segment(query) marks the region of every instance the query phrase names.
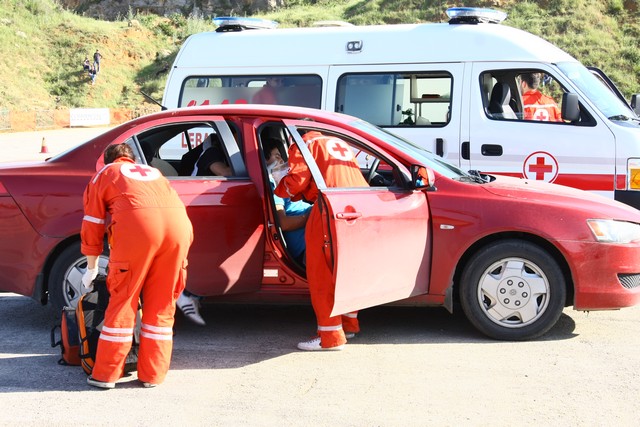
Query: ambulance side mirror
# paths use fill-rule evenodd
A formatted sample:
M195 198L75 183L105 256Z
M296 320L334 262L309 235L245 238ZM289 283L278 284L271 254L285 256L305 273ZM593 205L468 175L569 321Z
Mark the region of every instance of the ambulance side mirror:
M411 169L412 183L413 187L417 189L426 189L429 191L435 191L436 187L434 185L435 179L435 175L432 169L419 165L412 165Z
M640 116L640 103L638 98L640 98L640 94L633 94L631 97L631 101L630 105L632 109L636 114L636 115Z
M580 118L580 111L579 102L577 94L573 93L564 93L562 97L562 108L561 112L563 120L570 122L577 122Z

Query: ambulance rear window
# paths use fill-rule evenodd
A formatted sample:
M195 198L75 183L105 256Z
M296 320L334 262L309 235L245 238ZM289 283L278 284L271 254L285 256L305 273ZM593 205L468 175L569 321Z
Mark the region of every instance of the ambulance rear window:
M266 104L285 105L316 108L321 108L322 79L317 75L293 75L271 74L272 75L195 76L189 77L184 81L178 106L185 107L218 104Z

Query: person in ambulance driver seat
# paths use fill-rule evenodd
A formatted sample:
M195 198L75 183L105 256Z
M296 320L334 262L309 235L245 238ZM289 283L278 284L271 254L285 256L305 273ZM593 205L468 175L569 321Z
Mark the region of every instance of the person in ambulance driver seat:
M538 89L541 81L541 73L528 73L520 75L520 82L522 94L524 116L524 120L562 122L561 112L557 104L554 99L541 93Z
M307 276L312 305L317 319L317 336L308 341L298 343L297 347L301 350L311 351L320 350L342 350L347 338L353 337L360 329L356 313L347 313L340 316L330 316L334 301L335 284L333 280L332 267L325 256L322 216L317 203L318 189L304 160L296 144L292 144L289 149L289 172L281 177L273 174L276 184L275 194L280 197L295 200L303 199L314 204L308 219L305 231ZM368 187L350 146L339 138L324 135L316 131L308 131L302 137L313 157L328 187Z
M81 252L87 256L87 269L82 278L83 285L89 289L98 272L97 259L102 252L107 212L112 219L107 231L110 251L107 285L110 297L98 345L96 359L92 374L87 380L88 384L95 387L111 389L122 375L126 356L131 348L138 303L141 295L143 301L138 362L138 380L146 387L153 387L163 382L169 368L172 349L173 324L177 298L185 287L188 251L193 239L193 230L184 205L175 191L157 169L134 162L134 155L130 147L125 143L108 146L104 152L105 166L93 176L84 193L84 214L81 231Z

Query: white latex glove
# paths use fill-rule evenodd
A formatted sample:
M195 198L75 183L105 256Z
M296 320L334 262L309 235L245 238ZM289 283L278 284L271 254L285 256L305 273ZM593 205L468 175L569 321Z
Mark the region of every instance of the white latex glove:
M276 188L282 179L282 178L287 175L288 171L289 171L289 167L288 163L284 163L279 164L272 169L271 172L271 176L272 176L275 183Z
M93 280L97 277L99 270L97 267L93 269L88 268L85 272L82 277L82 281L83 285L86 289L92 289L93 285L92 284Z

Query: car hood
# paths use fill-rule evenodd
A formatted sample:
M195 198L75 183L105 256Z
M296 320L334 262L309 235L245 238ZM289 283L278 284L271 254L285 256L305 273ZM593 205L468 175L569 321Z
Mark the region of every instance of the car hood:
M581 190L566 186L538 181L502 176L492 176L496 179L482 186L485 190L497 196L512 198L545 206L549 208L553 206L564 207L570 206L575 209L580 209L596 217L628 220L640 223L640 211L630 206L591 192Z

